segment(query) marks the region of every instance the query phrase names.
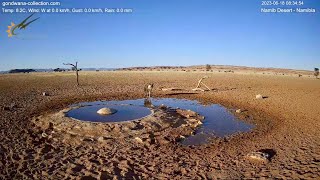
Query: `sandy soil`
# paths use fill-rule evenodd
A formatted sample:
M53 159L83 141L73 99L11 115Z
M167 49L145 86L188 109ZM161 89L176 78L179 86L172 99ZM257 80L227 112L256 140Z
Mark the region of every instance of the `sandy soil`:
M145 72L80 72L80 87L76 87L74 73L39 73L0 75L0 160L0 179L124 179L245 179L257 178L276 179L316 179L320 177L320 79L304 77L268 75L214 72ZM143 86L150 82L154 82L156 90L153 96L160 97L172 97L192 99L196 99L203 103L218 103L230 108L248 110L238 114L240 118L255 124L256 128L252 132L222 139L218 139L207 145L186 147L170 141L162 143L142 143L125 137L114 139L92 140L88 139L80 141L72 135L65 134L66 140L53 137L63 135L48 125L45 129L41 128L32 120L36 117L56 113L66 108L71 104L77 102L96 100L116 100L143 98ZM211 76L203 82L216 90L209 92L200 92L196 94L170 94L160 89L173 87L190 89L195 87L198 80L205 75ZM246 154L263 149L270 149L276 152L270 161L259 162L247 158ZM264 99L254 99L257 94L269 97ZM50 96L43 96L41 92L47 92ZM44 131L47 136L43 136Z

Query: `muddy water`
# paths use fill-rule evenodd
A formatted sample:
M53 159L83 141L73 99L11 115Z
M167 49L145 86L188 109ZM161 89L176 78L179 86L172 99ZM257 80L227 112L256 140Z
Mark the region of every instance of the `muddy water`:
M241 132L249 132L254 126L237 119L229 110L219 104L203 105L198 102L198 101L182 99L167 98L153 99L151 101L152 105L157 106L163 104L169 107L174 108L189 109L196 112L205 117L203 124L197 130L194 135L186 138L180 143L187 145L195 145L207 143L211 137L223 137ZM113 101L104 101L88 102L72 105L75 106L82 106L68 112L67 116L86 121L101 122L114 122L127 121L143 117L148 115L151 113L150 109L144 106L144 99L137 99L135 100ZM104 107L117 109L117 113L111 115L103 116L96 113L99 109Z
M152 103L155 105L165 104L173 108L189 109L196 112L205 117L203 124L196 132L194 136L190 136L183 141L182 140L182 144L188 145L192 145L205 144L209 141L211 137L224 137L235 133L244 132L249 132L254 126L238 119L231 113L230 113L228 109L218 104L203 105L198 102L199 101L180 99L164 98L162 99L153 99Z

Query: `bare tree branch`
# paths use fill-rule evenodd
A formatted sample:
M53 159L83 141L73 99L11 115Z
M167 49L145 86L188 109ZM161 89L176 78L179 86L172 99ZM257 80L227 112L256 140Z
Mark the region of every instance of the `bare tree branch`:
M205 86L210 92L211 90L207 85L202 82L203 80L208 78L208 76L205 76L203 77L199 80L196 88L192 89L194 91L205 91L205 90L201 88L201 85Z
M319 72L319 68L314 68L314 75L318 80Z
M74 67L77 67L73 64L69 63L62 63L65 65L70 65Z

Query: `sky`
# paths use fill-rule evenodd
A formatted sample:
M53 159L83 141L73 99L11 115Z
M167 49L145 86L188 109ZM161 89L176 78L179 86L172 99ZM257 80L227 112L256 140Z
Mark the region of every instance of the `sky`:
M18 68L51 68L64 67L63 63L79 61L79 68L93 67L98 68L116 68L136 66L156 66L161 65L182 66L208 64L217 65L234 65L256 67L268 67L298 69L312 70L320 65L320 0L304 0L304 8L315 8L317 13L261 13L261 0L255 0L119 0L62 0L60 8L131 8L134 12L122 14L96 14L74 13L65 14L41 13L34 14L32 18L40 17L40 19L34 22L16 36L8 39L7 27L12 22L19 23L32 13L4 13L0 12L0 71Z

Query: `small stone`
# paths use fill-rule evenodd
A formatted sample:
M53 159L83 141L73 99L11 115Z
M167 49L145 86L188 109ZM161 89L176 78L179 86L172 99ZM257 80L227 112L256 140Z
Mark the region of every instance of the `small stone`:
M187 172L185 168L181 168L180 173L181 171L182 176L183 175L187 174Z
M94 139L90 137L86 137L82 139L82 141L91 142L95 141L94 140Z
M162 104L158 107L161 109L166 110L167 108L168 107L163 104Z
M263 99L263 96L261 94L257 94L259 95L256 95L256 99Z
M102 136L98 138L99 143L100 142L103 142L104 140L104 136L103 138Z
M48 96L50 95L46 92L43 92L42 95L44 96Z
M247 157L249 157L249 158L261 161L267 161L270 157L270 155L266 153L262 152L252 152L248 154Z
M125 126L126 127L122 127L121 130L125 132L128 132L130 129L129 128Z
M73 136L79 135L78 134L78 133L71 131L67 131L67 133Z
M63 130L59 127L56 127L55 125L54 129L58 131L59 131Z
M42 176L49 176L49 174L47 172L43 171L41 172Z
M150 166L146 168L149 169L147 170L154 171L154 167L152 166Z
M237 113L241 113L242 112L241 109L237 109L236 112Z
M170 143L168 140L164 139L158 139L157 142L158 144L163 145Z
M3 110L10 111L10 107L6 107L8 106L4 107L3 106Z
M143 140L141 138L137 137L134 138L137 142L142 143L143 143Z
M81 129L81 127L76 125L77 126L72 127L75 129Z
M42 134L42 138L43 137L45 138L49 136L47 134L43 132Z
M189 110L177 109L176 112L181 115L187 118L194 117L196 117L198 114L196 112Z
M97 113L101 115L108 115L113 114L117 112L117 110L109 108L102 108L98 110Z

